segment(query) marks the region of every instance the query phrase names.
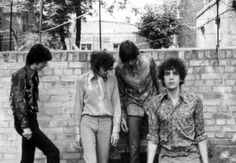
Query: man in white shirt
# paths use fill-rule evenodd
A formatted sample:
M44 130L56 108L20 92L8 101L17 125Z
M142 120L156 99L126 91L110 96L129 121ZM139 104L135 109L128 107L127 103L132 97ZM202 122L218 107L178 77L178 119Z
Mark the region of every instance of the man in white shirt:
M91 71L81 75L77 81L75 105L75 124L77 124L75 128L76 132L76 141L78 145L81 141L84 153L84 159L86 163L107 163L109 156L110 143L114 146L116 145L119 139L120 124L121 118L121 111L119 93L118 89L117 80L114 75L109 74L109 71L113 69L113 65L115 60L112 55L105 51L93 51L91 55Z

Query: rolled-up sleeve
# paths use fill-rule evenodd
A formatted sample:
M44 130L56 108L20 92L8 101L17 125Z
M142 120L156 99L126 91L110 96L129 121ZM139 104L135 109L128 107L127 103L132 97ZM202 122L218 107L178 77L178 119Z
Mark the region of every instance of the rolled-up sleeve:
M83 81L81 78L76 81L76 93L75 98L74 111L75 115L74 116L75 128L76 134L80 134L80 125L81 117L83 108L83 104L84 98L83 100L84 94L84 86Z
M158 67L153 58L151 58L150 71L153 81L153 83L156 89L158 95L160 91L159 92L160 87L159 89L158 77L158 73L159 73Z
M121 116L121 109L120 98L119 94L118 85L116 77L114 79L114 88L112 94L112 104L114 109L113 120L113 131L111 132L120 132L120 128Z
M153 142L151 143L158 144L159 142L159 135L160 129L160 125L159 121L160 122L159 118L157 114L157 107L153 99L148 105L147 103L144 107L147 109L148 119L149 127L149 131L147 136L147 140Z
M203 117L203 107L202 102L200 98L198 98L195 103L194 119L195 125L195 141L198 142L199 142L206 139L207 137L205 133L205 125Z
M115 73L117 80L118 84L119 96L120 96L119 98L121 103L120 106L121 104L122 117L126 119L127 119L126 106L127 108L127 101L128 97L126 93L125 86L125 85L121 76L121 73L119 67L116 67L115 72Z

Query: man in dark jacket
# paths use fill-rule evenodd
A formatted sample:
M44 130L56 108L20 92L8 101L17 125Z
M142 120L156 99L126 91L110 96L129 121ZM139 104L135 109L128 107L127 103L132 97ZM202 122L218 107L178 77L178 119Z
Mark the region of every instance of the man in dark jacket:
M26 58L26 65L22 68L15 72L12 76L11 84L10 101L11 108L13 111L15 126L16 131L22 136L22 150L21 163L33 163L34 161L35 148L38 148L46 155L48 163L59 163L59 150L52 142L39 128L37 119L38 105L37 103L39 94L38 93L39 78L38 77L38 71L42 70L47 64L48 61L52 59L51 52L41 44L37 44L32 46Z

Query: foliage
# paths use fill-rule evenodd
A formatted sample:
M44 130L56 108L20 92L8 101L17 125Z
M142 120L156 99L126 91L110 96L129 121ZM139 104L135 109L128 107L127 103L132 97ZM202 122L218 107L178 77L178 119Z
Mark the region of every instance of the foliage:
M70 18L68 14L68 9L65 4L65 1L57 1L59 2L52 0L44 0L43 3L42 26L42 31L46 30L63 23L69 20ZM30 32L35 33L39 33L40 9L40 5L38 0L26 0L24 1L18 1L18 6L19 6L24 10L28 10L32 13L34 13L35 22L36 22L32 27ZM63 49L66 49L65 38L69 37L70 35L69 30L69 23L65 25L55 29L48 31L48 36L50 35L51 40L49 40L53 42L56 40L58 40Z
M39 43L39 38L37 33L29 33L31 32L27 33L25 40L24 38L23 46L19 47L18 51L26 51L30 49L34 44ZM50 34L44 33L43 35L42 33L41 43L47 47L51 49L60 49L61 45L60 46L60 41L58 40L54 40ZM52 41L53 40L55 41Z
M109 2L113 2L110 4L106 2L108 1L104 0L66 0L67 4L67 5L70 9L71 13L75 13L77 17L85 13L89 12L91 16L94 11L93 9L95 3L100 1L101 2L101 6L107 10L108 12L112 13L115 8L115 6L121 9L124 9L127 3L127 0L114 0ZM81 20L83 19L76 19L76 38L75 43L77 46L78 47L80 46L81 30ZM61 0L56 0L59 1Z
M166 48L170 47L173 43L173 37L178 34L180 30L183 25L180 19L178 19L177 14L177 5L175 4L169 4L165 3L161 6L157 7L150 7L146 8L146 12L142 15L141 20L138 25L140 35L146 37L150 44L151 49L152 48L157 49L162 48Z
M68 14L70 11L67 7L65 2L63 1L58 2L54 1L50 2L50 0L47 0L47 4L44 5L44 14L42 26L42 30L50 29L51 28L64 23L70 20L70 16ZM64 49L65 51L66 47L65 39L69 37L70 35L69 31L69 27L70 23L64 25L49 31L49 34L51 34L53 40L57 40L59 37L63 49Z
M98 0L43 0L43 4L42 30L46 30L51 28L69 21L70 19L70 15L72 14L76 14L76 18L84 14L89 12L92 16L91 12L92 13L95 2L98 2ZM21 6L22 9L27 10L28 10L34 13L35 18L36 22L31 31L35 33L40 31L39 30L40 4L40 1L36 0L19 0L18 2L18 6ZM60 40L63 49L66 49L65 38L70 37L69 28L69 23L67 24L59 27L48 32L51 36L52 40ZM108 12L112 13L115 8L117 8L124 9L127 3L127 0L116 0L110 1L113 3L108 4L106 0L101 0L101 4L103 8L105 8ZM81 30L81 20L86 18L84 17L76 19L76 38L75 43L78 47L80 46Z

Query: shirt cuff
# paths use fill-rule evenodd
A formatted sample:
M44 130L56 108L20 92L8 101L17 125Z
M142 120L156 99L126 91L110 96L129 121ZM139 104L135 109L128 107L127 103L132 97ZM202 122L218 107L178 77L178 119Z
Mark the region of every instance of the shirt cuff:
M146 138L147 138L147 140L152 142L154 144L158 144L159 143L159 139L155 136L151 136L149 133Z
M201 135L195 138L196 142L200 142L206 139L207 137L206 133L205 135L204 133L203 135Z
M27 121L24 121L21 126L22 129L29 128L29 125Z

